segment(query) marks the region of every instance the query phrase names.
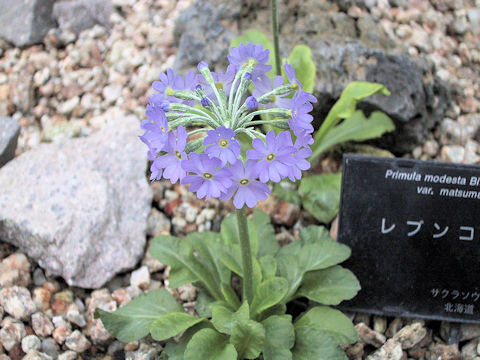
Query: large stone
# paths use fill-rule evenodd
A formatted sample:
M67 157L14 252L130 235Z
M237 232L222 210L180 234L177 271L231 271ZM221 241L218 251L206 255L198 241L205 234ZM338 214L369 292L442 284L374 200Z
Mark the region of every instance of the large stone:
M147 163L146 150L143 144L138 140L139 120L132 116L111 121L104 129L87 138L67 140L63 142L51 144L42 144L34 150L23 154L3 167L0 172L0 238L19 247L51 274L62 276L68 284L86 288L98 288L117 273L133 267L142 256L146 239L145 234L152 196L152 192L145 177Z
M421 60L408 57L402 44L392 43L381 26L367 13L357 19L339 11L334 2L323 0L308 0L300 2L279 1L280 51L282 57L287 57L296 44L307 44L312 50L312 56L317 68L317 73L314 94L319 100L314 109L315 121L314 125L318 127L347 84L355 80L381 82L393 93L390 97L382 96L370 97L358 105L365 111L382 110L392 118L397 128L394 134L384 137L382 145L399 154L411 151L416 145L424 142L431 131L444 117L450 99L447 85L435 76L433 66ZM195 67L202 60L219 69L225 69L229 42L237 35L251 29L258 29L267 35L271 34L270 10L267 1L247 0L241 4L225 0L196 0L192 6L181 14L176 22L175 39L178 44L178 51L174 68L179 71L185 71ZM230 16L224 15L228 9Z
M20 132L20 123L12 118L0 116L0 168L4 165L9 161L14 158L15 152L17 146L17 142Z
M41 42L48 31L57 25L52 15L52 11L55 0L0 0L0 37L3 37L17 46L25 46Z
M90 28L98 24L109 29L110 25L109 19L113 12L113 8L111 4L110 0L63 0L55 3L53 13L61 29L69 29L78 35L82 31Z

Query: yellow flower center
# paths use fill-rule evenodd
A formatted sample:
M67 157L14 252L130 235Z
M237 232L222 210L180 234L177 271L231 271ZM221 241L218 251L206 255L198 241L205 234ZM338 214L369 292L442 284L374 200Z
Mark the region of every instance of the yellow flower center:
M182 157L181 153L177 150L175 152L176 157L181 160L182 158Z
M223 83L219 82L216 82L215 85L218 90L223 90Z
M224 148L228 146L229 143L228 142L226 139L221 139L219 142L219 146L224 147Z
M266 158L267 161L271 161L275 159L275 154L271 153L267 155Z
M204 178L209 180L213 178L213 175L211 173L206 172L202 174L204 175L203 176Z
M167 87L165 91L165 95L168 96L173 96L175 92L171 87Z
M239 182L240 185L245 185L249 184L250 180L248 179L241 179Z

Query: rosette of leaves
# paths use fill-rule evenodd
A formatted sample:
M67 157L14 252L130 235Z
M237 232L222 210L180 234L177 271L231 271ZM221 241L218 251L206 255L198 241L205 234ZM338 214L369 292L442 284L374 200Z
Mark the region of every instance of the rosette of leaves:
M338 310L332 307L354 297L361 287L353 273L339 265L350 256L350 249L345 245L335 242L324 227L312 226L302 229L300 239L281 248L275 238L274 229L265 213L256 209L248 220L249 231L251 240L255 295L251 303L242 300L238 290L234 285L242 275L241 257L238 238L236 218L230 215L223 220L220 233L208 232L190 234L183 238L160 236L154 239L150 248L151 255L170 267L169 284L172 289L192 282L199 290L196 309L197 316L186 312L165 289L154 290L137 298L114 312L107 312L97 308L95 316L100 318L108 331L124 342L138 340L150 334L154 340L168 341L162 353L162 358L172 360L225 360L248 359L281 360L334 360L347 359L340 345L356 342L357 334L350 320ZM290 304L300 298L308 300L308 306L303 313L294 318L288 310Z

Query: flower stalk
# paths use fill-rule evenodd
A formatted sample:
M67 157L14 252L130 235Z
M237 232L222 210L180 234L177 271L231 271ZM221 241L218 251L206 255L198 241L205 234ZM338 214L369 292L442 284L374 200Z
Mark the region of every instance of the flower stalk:
M275 71L277 76L282 74L281 73L280 57L279 50L279 42L278 29L277 8L277 2L276 0L272 0L271 2L272 18L272 23L274 42L274 53L276 66Z
M246 210L245 206L240 209L236 210L240 246L242 258L243 276L243 281L242 285L243 291L243 301L247 300L248 303L251 304L253 299L253 272L252 257L248 226L246 214Z

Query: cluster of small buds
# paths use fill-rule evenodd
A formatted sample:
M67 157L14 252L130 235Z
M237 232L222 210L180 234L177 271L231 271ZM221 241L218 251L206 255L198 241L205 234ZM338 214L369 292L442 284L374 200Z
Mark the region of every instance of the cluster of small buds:
M316 100L310 93L304 91L291 65L285 62L284 69L288 82L281 76L276 76L272 81L265 74L272 69L268 64L270 52L259 45L249 43L230 48L228 59L230 63L225 72L211 72L204 61L198 65L199 74L190 71L184 78L177 75L170 69L160 75L160 81L153 82L153 89L158 92L150 97L142 127L146 131L140 138L149 148L148 156L151 161L151 180L169 179L173 183L189 184L189 190L196 193L199 198L219 198L225 201L233 198L234 206L239 209L244 206L253 207L260 201L265 200L270 192L267 182L278 182L285 178L295 181L301 178L303 170L309 169L310 165L307 159L311 154L312 135L313 129L311 111ZM277 134L272 129L265 135L257 128L263 125L270 125L283 130ZM246 136L250 139L249 148L243 155L239 136ZM292 140L291 130L297 139Z

